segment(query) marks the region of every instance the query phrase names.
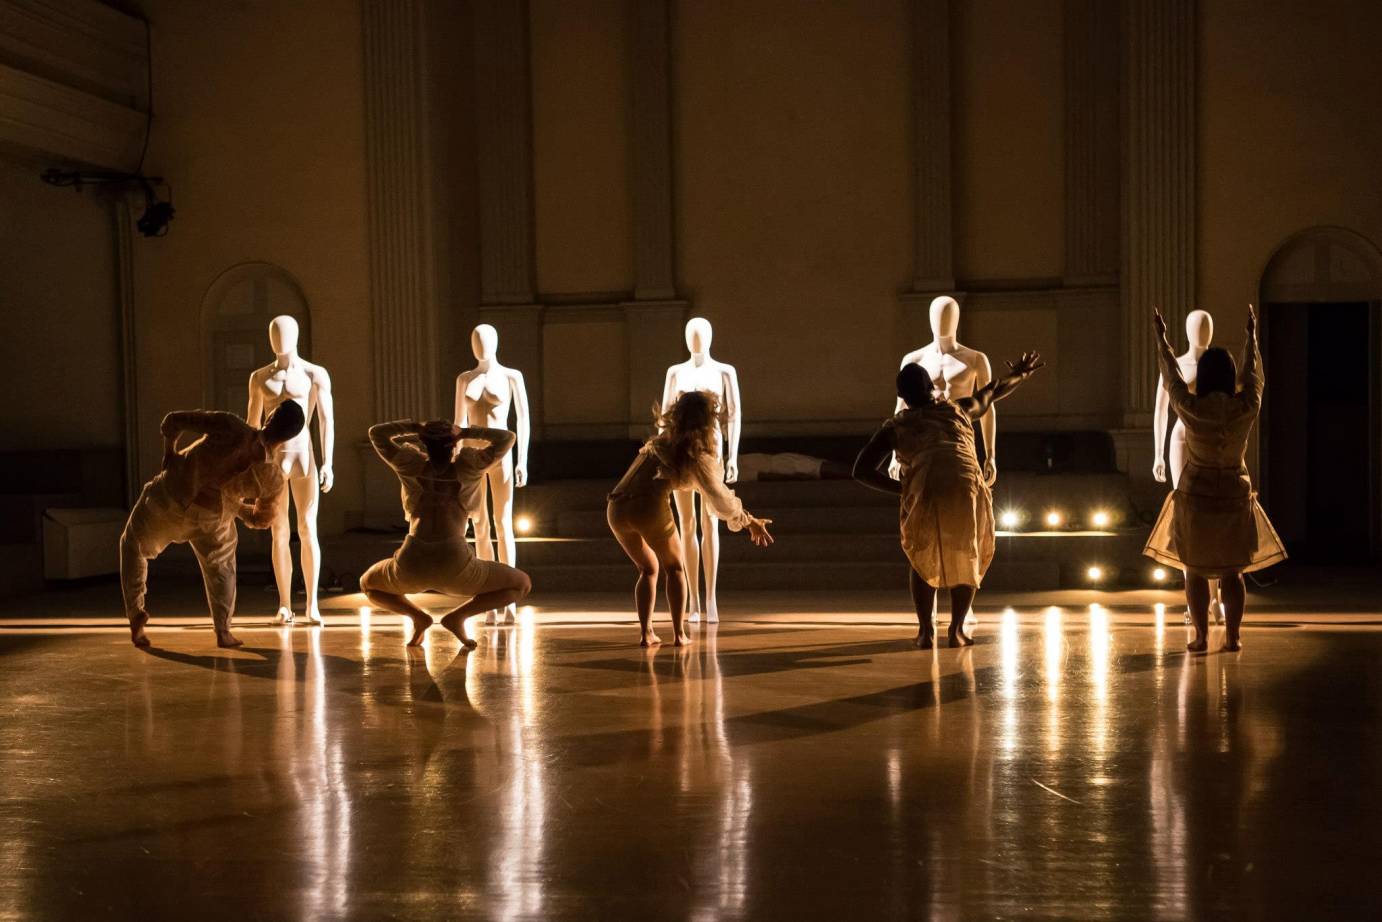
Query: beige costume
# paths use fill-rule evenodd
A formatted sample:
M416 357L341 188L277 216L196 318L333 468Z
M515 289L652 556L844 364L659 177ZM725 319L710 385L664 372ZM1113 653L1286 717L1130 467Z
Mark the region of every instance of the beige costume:
M1170 395L1171 405L1185 429L1187 460L1176 489L1167 497L1144 550L1144 555L1197 576L1213 578L1237 572L1252 572L1286 559L1286 551L1256 497L1244 459L1248 437L1260 409L1263 385L1255 336L1247 345L1240 374L1239 391L1232 396L1219 392L1199 396L1192 394L1179 374L1174 354L1164 347L1159 348L1160 369Z
M189 543L198 559L213 620L219 631L230 630L236 599L236 516L257 529L267 527L287 483L277 465L268 460L253 428L231 413L200 411L170 413L161 424L162 436L175 440L182 431L199 433L203 437L167 459L165 469L145 485L131 512L121 538L121 582L127 618L145 610L148 560L158 557L171 543Z
M933 587L979 586L993 558L995 547L991 493L985 483L976 455L973 423L968 414L950 401L943 400L915 409L904 409L883 425L892 429L896 455L901 465L902 495L900 513L901 545L916 573Z
M448 465L434 465L422 448L403 440L415 436L415 423L406 421L378 424L370 429L369 437L377 453L392 468L400 480L403 510L409 522L409 534L392 557L374 564L361 578L361 588L393 594L406 594L431 590L469 599L478 593L492 570L504 568L502 563L478 559L464 536L464 524L485 473L505 456L512 443L492 444L482 450L463 446ZM439 520L460 523L456 533L435 537L418 535L420 522L430 513Z
M675 536L676 530L668 501L673 490L691 489L700 493L704 502L714 516L725 521L730 531L737 532L746 527L751 518L734 492L725 485L723 465L709 452L699 455L688 473L680 479L669 479L666 472L670 467L663 455L664 443L655 437L644 445L624 476L607 498L607 520L613 531L635 531L650 542Z

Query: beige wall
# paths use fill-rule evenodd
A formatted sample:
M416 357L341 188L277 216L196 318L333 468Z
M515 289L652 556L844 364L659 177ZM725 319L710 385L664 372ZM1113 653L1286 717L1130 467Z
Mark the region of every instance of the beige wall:
M1382 4L1327 2L1303 4L1287 0L1205 0L1201 6L1199 89L1199 224L1198 301L1219 320L1217 336L1237 344L1247 302L1255 299L1261 275L1274 250L1291 234L1315 225L1345 226L1382 247L1382 125L1377 113L1382 90L1378 37L1382 35Z
M163 412L202 405L206 363L198 314L208 286L225 268L258 259L281 266L300 283L312 311L313 360L327 367L333 377L337 421L336 491L322 503L321 516L326 531L340 530L345 510L361 508L359 459L354 442L362 438L373 414L367 267L360 18L357 3L338 0L220 4L157 0L145 6L153 28L156 121L146 168L166 175L173 183L178 213L167 238L135 241L141 457L146 478L156 466L160 447L156 428Z
M115 447L122 444L120 338L113 227L109 206L92 191L49 187L38 179L42 167L36 162L21 163L0 159L0 201L4 207L0 226L0 312L4 319L4 334L0 339L0 365L6 376L0 451L45 448Z
M904 1L806 4L776 0L725 4L684 1L675 8L675 144L678 272L695 310L715 323L715 354L738 368L749 431L778 422L874 418L888 409L891 376L905 344L900 337L897 292L911 273L912 205L908 82L910 9Z

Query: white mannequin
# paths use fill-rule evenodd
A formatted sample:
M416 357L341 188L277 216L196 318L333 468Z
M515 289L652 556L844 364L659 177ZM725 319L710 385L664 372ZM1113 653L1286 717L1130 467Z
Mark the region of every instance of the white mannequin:
M717 433L716 443L717 453L723 452L723 442L728 441L728 451L725 456L725 482L733 483L737 481L739 445L742 423L742 407L736 370L731 366L709 356L713 332L710 321L697 316L686 323L685 337L690 359L668 368L661 406L668 407L680 394L692 391L708 391L718 398L727 421L727 433ZM674 491L688 587L686 612L690 621L699 621L702 611L699 588L699 576L703 566L706 586L705 619L709 624L718 622L716 591L719 555L718 520L701 504L700 528L705 551L703 560L694 522L696 518L694 491Z
M1161 484L1167 481L1167 460L1163 452L1169 453L1170 475L1173 489L1177 486L1186 463L1186 440L1184 426L1178 418L1171 431L1169 449L1166 440L1166 427L1170 413L1170 399L1164 378L1159 373L1156 390L1153 426L1155 457L1152 476ZM1186 317L1185 327L1188 344L1187 351L1176 358L1180 375L1192 393L1195 389L1198 361L1211 344L1213 335L1213 317L1205 310L1193 310ZM1218 591L1218 583L1215 579L1211 584L1211 594L1216 603L1211 606L1217 623L1223 623L1225 618ZM1190 623L1190 615L1187 609L1186 620Z
M301 404L307 422L300 433L277 449L277 456L291 489L284 493L271 529L273 565L279 598L277 622L287 624L294 620L291 597L292 565L290 550L289 494L296 510L301 563L306 591L305 617L310 624L321 624L318 596L320 549L317 530L318 494L329 492L333 487L334 415L330 376L324 368L301 359L297 352L299 328L293 316L279 315L269 325L270 344L276 356L274 363L254 371L249 378L247 422L255 428L280 404L289 398ZM314 457L309 425L316 414L323 458L319 469Z
M900 367L915 364L921 365L931 378L937 394L949 399L969 398L978 389L988 384L992 376L990 363L985 354L960 344L956 338L961 307L952 297L942 296L931 301L929 316L933 342L904 356ZM995 454L996 424L995 410L991 407L979 421L984 449L983 475L986 485L993 486L997 474ZM890 476L900 480L900 465L895 456L889 466ZM895 405L895 414L905 407L900 398Z
M457 425L507 430L511 407L515 418L517 461L507 453L499 466L488 471L482 481L478 500L471 511L477 556L485 560L493 560L495 555L487 498L493 491L494 529L500 563L516 566L516 545L513 529L513 489L526 486L528 474L527 466L530 435L530 408L522 372L501 365L497 359L498 332L491 324L479 324L472 332L471 343L477 366L459 375L456 380L454 419ZM515 623L516 605L509 605L504 613L505 624ZM486 614L486 625L497 623L497 612Z

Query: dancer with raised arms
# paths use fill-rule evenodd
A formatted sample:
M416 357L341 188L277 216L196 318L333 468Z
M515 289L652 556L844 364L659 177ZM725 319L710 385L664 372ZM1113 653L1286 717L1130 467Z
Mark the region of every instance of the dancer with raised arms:
M950 589L952 613L948 633L949 646L963 646L972 643L961 627L994 554L994 525L991 494L976 454L973 421L982 417L996 401L1012 393L1019 384L1044 365L1034 351L1009 364L1009 373L975 390L971 396L950 400L936 394L930 374L919 364L905 364L897 376L897 395L905 407L875 432L856 459L852 475L861 483L876 490L901 495L900 526L902 547L911 564L909 583L919 623L916 645L924 650L934 647L933 607L937 588ZM894 454L900 463L900 483L882 470Z
M476 482L505 457L514 444L515 434L505 430L474 427L462 429L443 419L421 424L409 419L374 425L368 435L377 454L391 467L401 481L403 509L410 528L401 548L390 558L377 562L360 578L361 589L374 605L410 617L413 630L407 645L418 646L433 621L431 615L408 598L408 594L432 590L468 599L442 617L441 622L467 649L477 646L464 626L466 617L520 602L532 588L527 573L502 563L478 558L464 537L468 513L464 498L477 490ZM457 447L461 440L483 440L486 448Z
M682 550L668 500L674 491L697 490L713 518L724 520L732 533L747 529L754 544L763 548L773 542L767 527L772 520L756 518L746 511L734 492L725 485L725 476L715 441L720 437L722 412L717 396L703 391L689 391L679 395L664 412L654 412L658 433L647 441L608 498L606 518L613 533L640 573L634 590L640 626L640 644L645 647L662 642L650 625L659 571L664 575L675 643L678 647L691 641L683 625L687 592Z

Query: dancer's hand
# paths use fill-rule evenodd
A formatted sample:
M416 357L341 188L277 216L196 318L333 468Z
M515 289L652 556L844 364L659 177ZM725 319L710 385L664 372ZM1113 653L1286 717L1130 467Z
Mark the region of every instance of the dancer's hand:
M751 518L747 525L750 538L754 545L761 547L767 547L775 541L766 527L772 523L772 519Z
M1044 362L1040 361L1040 356L1038 352L1024 352L1016 362L1008 362L1009 373L1014 376L1024 378L1028 377L1036 371L1045 366Z
M1255 339L1257 331L1257 317L1254 305L1250 303L1248 306L1248 315L1246 325L1246 335L1249 340Z
M1153 309L1153 323L1156 334L1163 342L1167 337L1167 326L1164 318L1159 308L1154 306Z

